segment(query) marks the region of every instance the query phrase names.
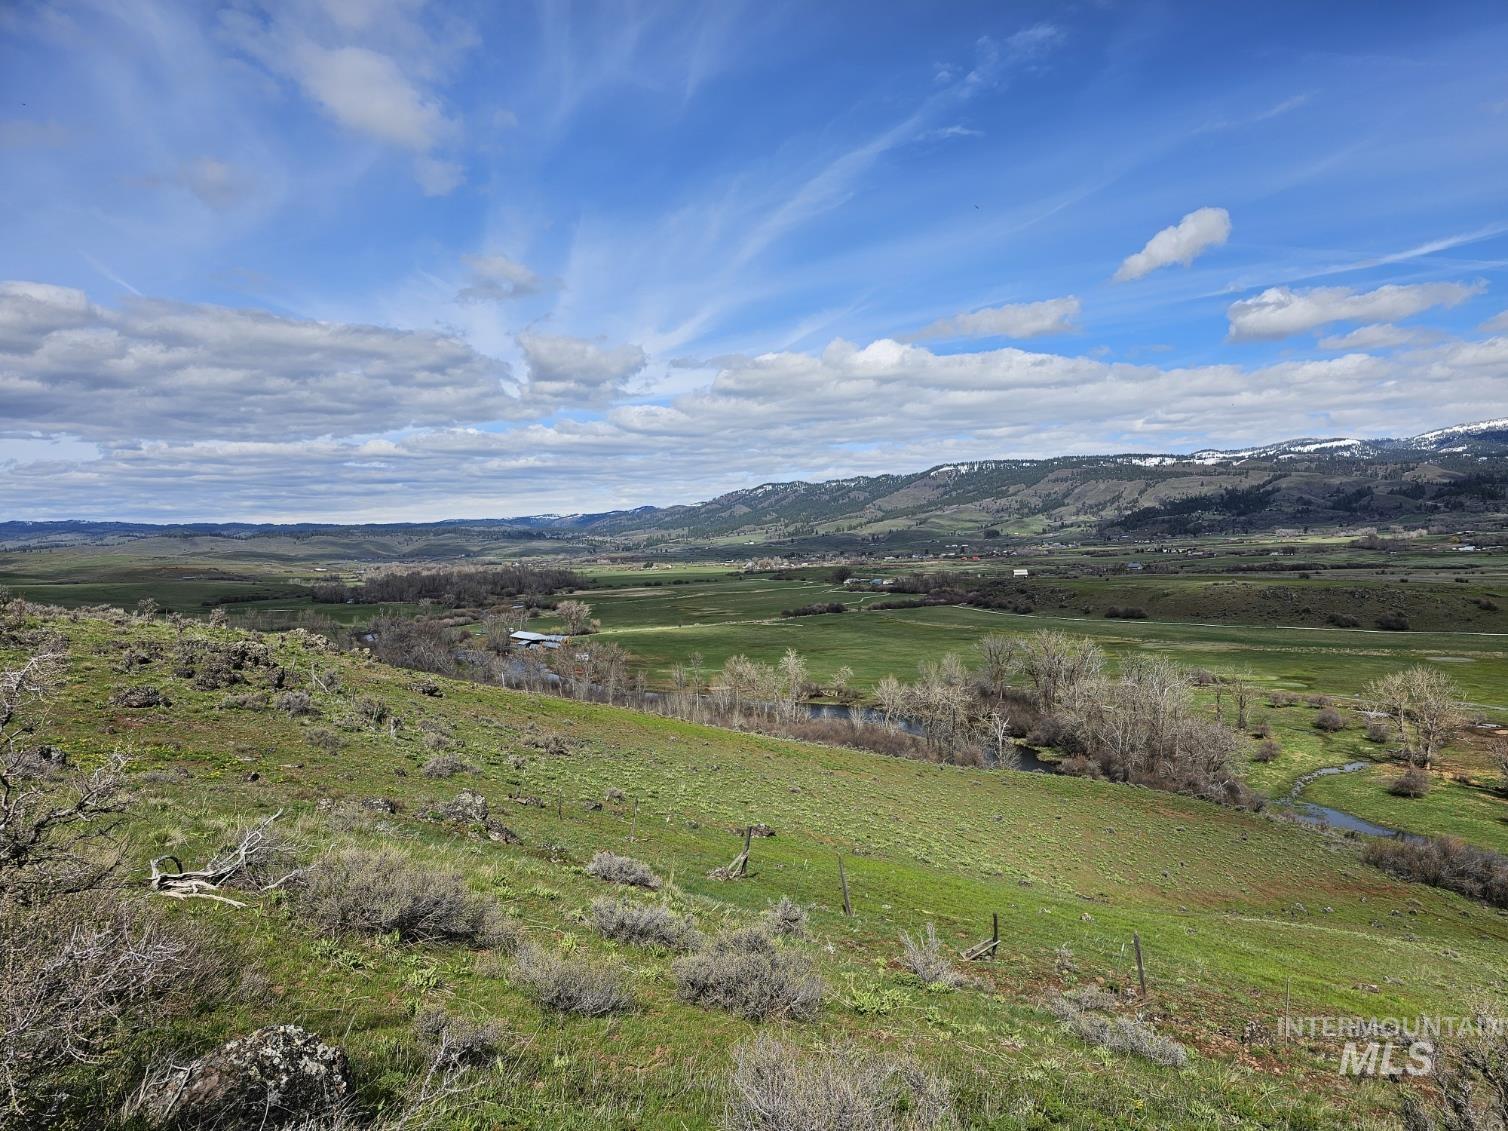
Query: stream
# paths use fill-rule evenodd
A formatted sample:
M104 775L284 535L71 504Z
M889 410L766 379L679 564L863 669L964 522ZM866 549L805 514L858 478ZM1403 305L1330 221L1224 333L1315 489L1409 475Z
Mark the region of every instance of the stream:
M1369 836L1421 841L1427 838L1371 822L1346 811L1312 802L1300 800L1300 796L1309 784L1321 777L1358 772L1373 764L1366 761L1354 761L1341 766L1320 768L1301 775L1285 797L1275 804L1285 809L1301 822Z

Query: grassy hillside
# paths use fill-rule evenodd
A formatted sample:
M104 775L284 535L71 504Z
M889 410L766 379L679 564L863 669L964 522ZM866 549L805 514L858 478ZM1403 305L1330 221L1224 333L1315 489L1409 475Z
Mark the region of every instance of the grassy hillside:
M164 1044L192 1054L257 1024L295 1020L349 1049L367 1106L390 1104L418 1070L410 1019L427 1003L503 1024L506 1052L443 1127L715 1127L732 1050L760 1026L677 1001L667 953L604 943L583 921L583 909L606 887L581 869L597 849L637 856L668 881L657 899L694 917L704 933L748 924L781 895L810 909L809 940L795 945L817 964L828 990L817 1018L781 1034L803 1046L846 1035L872 1050L905 1049L949 1080L969 1126L1392 1126L1398 1089L1336 1076L1334 1046L1276 1039L1272 1029L1289 993L1295 1014L1462 1013L1474 1002L1501 1000L1508 921L1460 898L1395 882L1359 862L1354 843L1174 796L1091 781L942 767L722 731L614 709L417 676L322 648L316 638L268 637L273 663L312 697L311 715L229 704L261 683L203 692L176 671L173 627L30 613L8 628L0 650L9 666L39 629L61 632L70 654L66 688L38 733L86 766L117 749L130 753L136 802L129 821L128 874L139 880L151 855L203 860L242 822L282 810L311 855L336 842L396 846L422 862L461 869L469 885L515 915L534 944L624 970L638 1006L627 1014L595 1020L544 1012L514 985L506 958L457 947L318 937L283 894L256 895L245 909L191 900L164 909L227 940L252 975L202 1016L138 1042L89 1083L104 1096ZM1177 1070L1089 1045L1065 1032L1044 1005L1052 989L1093 983L1120 992L1133 984L1132 932L1145 943L1152 996L1122 1004L1191 1048L1190 1066ZM1001 913L1003 941L997 962L974 964L980 988L929 991L898 966L898 935L933 922L950 948L983 938L991 911ZM504 845L422 816L464 788L478 790L521 839ZM764 821L777 835L755 840L749 878L725 883L706 876L740 850L739 827ZM147 684L165 691L172 706L135 709L111 705L116 691ZM432 781L420 769L438 750L462 757L476 772ZM403 720L394 733L363 723L363 701L380 701ZM856 914L843 916L835 869L844 856ZM237 634L193 625L187 639L224 643ZM120 671L128 649L148 662ZM397 812L361 803L389 798Z

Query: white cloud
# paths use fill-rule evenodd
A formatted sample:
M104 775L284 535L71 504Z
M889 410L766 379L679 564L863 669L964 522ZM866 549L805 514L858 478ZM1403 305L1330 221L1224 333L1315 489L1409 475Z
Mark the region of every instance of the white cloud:
M456 294L457 302L497 302L538 293L555 285L549 280L543 279L527 266L502 254L464 256L463 260L469 271L471 281Z
M1227 310L1230 340L1278 339L1340 321L1392 322L1437 306L1454 306L1485 290L1484 282L1470 284L1443 282L1422 284L1389 284L1364 293L1340 286L1296 291L1286 287L1270 287L1259 295L1233 303Z
M234 11L223 19L229 40L275 75L293 82L326 117L351 132L413 154L415 177L425 195L437 196L451 193L464 179L461 165L442 154L461 140L461 123L448 112L436 88L447 58L470 42L464 34L448 45L437 41L420 20L423 3L352 0L282 0L268 4L265 12Z
M1127 281L1140 278L1157 269L1175 264L1187 266L1206 250L1226 243L1232 230L1228 212L1224 208L1204 207L1185 215L1178 223L1161 230L1149 240L1142 250L1126 258L1114 276L1115 281Z
M1405 328L1386 323L1375 323L1362 326L1345 334L1328 336L1319 339L1318 344L1321 348L1329 350L1360 350L1383 349L1429 341L1434 336L1430 332L1414 328Z
M518 414L518 401L505 390L509 367L444 334L287 318L262 312L134 298L117 310L96 306L81 291L39 283L0 283L0 431L10 434L68 435L101 442L122 443L153 439L285 439L333 434L347 436L504 418Z
M1396 357L1363 353L1255 367L1134 364L1008 347L949 355L885 338L862 345L838 339L818 352L787 351L704 360L716 373L665 403L614 403L648 363L640 347L530 332L518 336L528 373L521 398L504 392L505 366L448 336L145 300L114 310L98 308L77 290L36 284L4 284L0 293L0 434L26 442L0 451L0 490L15 518L63 514L168 518L427 518L535 513L693 500L762 480L905 471L952 460L1241 445L1301 434L1398 435L1481 415L1481 405L1508 402L1508 337L1432 344ZM585 420L556 415L569 406L600 407L603 415Z
M455 128L438 102L408 80L395 60L372 50L351 46L329 49L306 43L290 62L292 70L307 93L338 123L383 141L423 154L445 141Z
M1077 296L1070 296L1022 304L1008 304L936 320L913 336L917 339L998 336L1023 339L1044 335L1066 333L1076 329L1072 321L1080 314L1081 305Z
M1057 48L1065 41L1066 36L1063 30L1057 26L1046 22L1041 22L1018 31L1007 37L1005 41L1006 53L1012 60L1022 62L1035 60Z
M525 392L531 397L551 402L563 402L574 405L599 404L611 399L621 392L629 380L644 369L647 359L644 351L636 345L606 347L585 339L527 332L519 334L517 339L526 359L529 377Z
M1481 324L1480 329L1485 332L1492 333L1508 333L1508 310L1505 310Z

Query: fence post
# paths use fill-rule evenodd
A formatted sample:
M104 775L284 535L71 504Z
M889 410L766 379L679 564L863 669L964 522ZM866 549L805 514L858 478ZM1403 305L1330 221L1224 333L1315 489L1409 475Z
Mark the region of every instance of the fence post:
M1141 941L1137 932L1133 932L1133 940L1141 995L1144 999L1148 994Z
M845 916L852 917L852 909L848 885L842 856L838 855L838 868L840 883L842 891L843 907Z

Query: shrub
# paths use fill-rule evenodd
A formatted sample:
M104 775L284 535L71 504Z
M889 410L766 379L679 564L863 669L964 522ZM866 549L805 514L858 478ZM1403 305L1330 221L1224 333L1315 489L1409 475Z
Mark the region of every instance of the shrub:
M427 777L435 779L444 779L460 773L475 773L478 769L458 756L447 754L441 754L428 759L420 771Z
M278 696L275 704L277 709L292 717L306 716L315 713L315 709L309 694L304 691L285 691Z
M1384 744L1389 740L1390 732L1382 723L1376 720L1371 720L1366 724L1365 737L1367 741L1377 744Z
M1508 908L1508 857L1469 845L1455 838L1427 838L1423 839L1376 839L1369 841L1362 854L1365 861L1401 879L1451 890L1500 908Z
M837 1044L807 1054L765 1033L736 1049L722 1126L729 1131L930 1131L955 1126L948 1086L943 1081L924 1072L909 1058L870 1054L849 1043Z
M1110 1002L1102 1000L1077 999L1056 994L1049 1002L1049 1009L1068 1030L1086 1042L1120 1052L1130 1053L1164 1066L1182 1068L1187 1062L1187 1051L1180 1043L1159 1034L1149 1025L1134 1019L1101 1015L1094 1011L1108 1009Z
M413 1027L416 1038L430 1052L432 1064L449 1071L487 1065L494 1060L506 1034L501 1026L486 1022L478 1023L455 1017L437 1005L420 1009L415 1018Z
M371 936L394 933L405 942L460 942L513 951L519 944L522 930L490 900L469 890L461 873L449 868L422 867L398 851L349 848L326 854L306 871L302 886L296 890L295 909L313 928L325 933L351 933Z
M657 890L662 886L662 881L647 865L636 859L598 850L585 868L587 874L606 882Z
M1330 625L1341 628L1359 628L1361 623L1359 619L1353 615L1341 613L1332 613L1328 615L1327 620Z
M955 968L937 936L934 925L929 921L924 931L914 939L906 933L901 933L902 954L901 963L927 986L955 987L965 980Z
M781 615L788 618L801 617L817 615L844 613L848 611L847 606L840 602L827 602L823 603L815 603L795 608L782 610Z
M1389 793L1395 796L1410 798L1421 798L1427 794L1431 785L1430 775L1423 767L1411 766L1389 784Z
M603 897L593 901L590 911L590 923L604 937L629 944L661 946L673 950L692 951L700 948L703 940L690 917L676 915L667 908L653 904L639 904Z
M164 1017L199 1013L213 996L223 996L226 972L196 936L141 905L90 893L26 908L6 903L0 913L0 1092L6 1113L19 1119L17 1126L51 1126L76 1098L68 1095L64 1074L94 1062L110 1041L123 1031L142 1030ZM93 1125L100 1113L82 1113L77 1126Z
M1376 627L1383 630L1394 631L1408 631L1410 627L1410 622L1407 616L1401 612L1395 611L1384 614L1376 619Z
M807 912L787 896L782 896L778 902L764 913L763 922L766 930L771 934L800 938L804 936L807 923Z
M1281 752L1278 743L1269 737L1261 742L1251 756L1251 761L1259 763L1269 763L1275 760Z
M1339 732L1347 726L1344 716L1338 711L1333 708L1324 708L1317 714L1312 723L1314 728L1323 732L1330 733Z
M753 1021L777 1018L804 1020L814 1015L820 1005L825 986L806 957L779 949L770 937L757 929L744 929L716 939L706 951L679 959L672 966L680 998L693 1004L722 1009Z
M594 966L526 945L517 952L511 973L516 984L540 1005L553 1010L589 1016L598 1016L629 1010L633 1005L633 1000L619 973L609 968Z

